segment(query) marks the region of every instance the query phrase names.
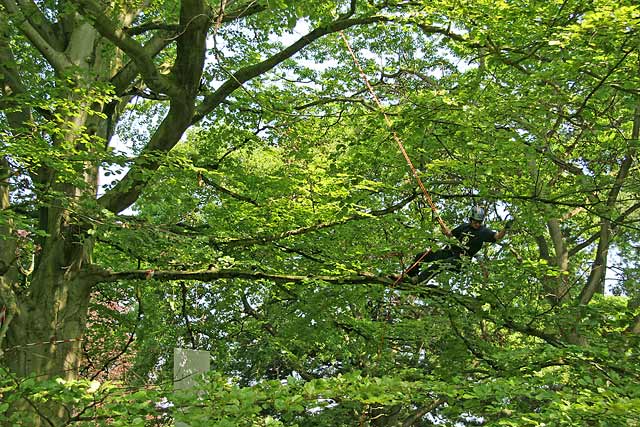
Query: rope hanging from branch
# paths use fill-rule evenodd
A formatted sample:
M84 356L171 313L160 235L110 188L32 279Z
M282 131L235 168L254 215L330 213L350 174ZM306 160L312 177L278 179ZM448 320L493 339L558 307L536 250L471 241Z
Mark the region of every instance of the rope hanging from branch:
M423 193L424 197L430 208L434 213L439 224L446 229L446 225L438 213L438 209L433 202L429 193L423 184L410 158L405 149L403 144L396 131L392 127L392 123L385 111L383 106L376 94L361 66L359 61L353 51L348 40L343 31L340 31L340 34L362 78L369 92L383 115L385 122L391 131L392 135L411 170L414 177Z

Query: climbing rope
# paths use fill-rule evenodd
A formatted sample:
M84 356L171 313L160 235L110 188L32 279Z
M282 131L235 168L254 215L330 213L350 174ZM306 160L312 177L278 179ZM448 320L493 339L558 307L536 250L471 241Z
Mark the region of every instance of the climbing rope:
M423 193L426 201L435 215L438 222L445 229L446 225L438 213L438 209L433 202L429 193L423 184L411 160L406 151L402 142L397 133L392 127L392 123L388 116L384 111L384 107L375 92L361 66L359 61L353 51L343 31L340 31L340 34L365 84L369 92L383 115L385 122L391 131L392 135L411 170L414 177Z

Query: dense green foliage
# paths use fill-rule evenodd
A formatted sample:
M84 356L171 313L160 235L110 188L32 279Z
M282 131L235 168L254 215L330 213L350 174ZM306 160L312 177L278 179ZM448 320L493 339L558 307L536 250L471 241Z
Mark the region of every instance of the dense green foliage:
M29 410L52 425L159 426L181 421L191 426L424 426L428 425L563 426L635 426L640 418L639 172L636 158L640 127L640 6L625 0L509 1L254 1L244 2L154 1L137 11L131 3L82 1L61 7L38 2L43 14L24 23L13 1L3 0L0 66L3 82L0 118L3 240L0 303L9 313L0 331L0 423L30 426ZM397 144L394 135L401 141L443 219L450 227L465 221L472 203L487 207L489 227L498 230L509 215L517 220L503 241L487 247L458 274L443 273L428 284L396 283L392 276L406 269L417 252L447 244ZM43 31L37 19L71 23L97 28L93 60L80 55L71 66L44 48L24 25ZM210 350L213 368L195 391L172 390L173 347ZM77 366L12 361L43 346L42 360L63 348L51 339L76 339ZM385 111L375 105L339 33L343 29ZM57 326L71 315L63 307L79 306L81 330ZM37 307L55 314L41 326ZM103 24L110 17L127 37ZM129 59L136 71L123 83ZM296 40L307 42L289 53ZM26 271L33 255L34 272Z

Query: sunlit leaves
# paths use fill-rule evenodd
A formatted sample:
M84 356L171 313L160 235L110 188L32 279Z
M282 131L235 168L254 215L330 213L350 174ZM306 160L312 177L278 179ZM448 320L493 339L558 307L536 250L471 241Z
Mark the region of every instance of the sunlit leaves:
M357 6L354 20L380 13L395 21L351 28L345 33L384 110L374 103L341 37L329 34L272 70L242 84L168 152L148 150L149 139L157 135L170 104L135 81L117 100L107 84L76 86L77 80L45 81L51 69L39 70L44 82L31 93L11 99L10 114L28 105L40 120L18 129L2 124L3 152L20 174L34 171L35 180L15 178L14 200L31 203L19 225L34 229L36 207L53 205L70 210L64 222L89 224L81 233L62 236L74 245L96 238L95 251L88 246L80 264L90 272L91 262L115 270L147 270L145 281L102 284L95 289L85 373L110 361L103 347L126 348L127 385L163 384L171 379L171 348L183 345L210 351L216 369L198 391L184 394L142 389L129 393L85 383L36 386L30 379L20 385L42 401L56 394L67 403L82 404L98 418L128 426L177 418L191 425L337 425L418 423L415 413L434 423L482 422L492 425L578 424L598 413L623 426L638 400L637 339L626 331L637 312L637 165L624 169L635 156L634 117L637 101L637 7L629 2L574 1L522 2L513 1L309 2L282 0L256 3L218 2L211 12L245 6L251 15L213 25L199 101L234 81L233 74L277 53L303 35ZM446 244L394 136L398 138L443 218L451 227L467 219L469 204L480 203L488 209L487 226L497 230L509 214L517 221L502 244L489 246L476 260L465 260L461 274L444 273L428 285L343 285L326 283L321 276L344 277L360 274L386 278L407 268L415 253ZM134 175L144 180L130 212L119 216L98 207L93 198L75 196L93 190L87 167L101 165L110 174L135 165ZM595 245L609 232L625 269L615 297L594 297L589 304L574 303L592 271ZM203 282L159 282L152 277L155 270L208 270L227 268L238 276ZM151 18L174 22L178 3L154 1L127 31ZM308 277L287 283L246 279L259 271ZM116 153L106 149L95 128L117 131ZM85 107L113 103L115 124ZM172 46L153 58L166 73L175 54ZM19 62L33 67L25 49L17 49ZM91 126L73 125L86 113ZM27 295L28 277L15 291ZM24 251L37 252L36 243L29 241ZM566 287L563 296L555 293L558 282ZM97 406L87 396L105 397ZM3 224L23 213L16 210ZM164 397L164 409L153 406ZM18 386L3 382L4 391Z

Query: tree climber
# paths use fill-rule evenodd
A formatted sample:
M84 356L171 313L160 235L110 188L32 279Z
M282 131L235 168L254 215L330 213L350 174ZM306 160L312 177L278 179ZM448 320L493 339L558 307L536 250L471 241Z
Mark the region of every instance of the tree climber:
M428 281L444 270L459 272L462 266L462 256L473 257L482 247L484 242L494 243L502 239L512 224L513 220L507 220L504 229L498 232L490 229L483 225L485 210L478 206L473 206L470 213L469 222L460 225L451 230L441 221L440 226L443 234L449 237L454 237L461 243L457 245L450 245L445 248L434 251L429 250L419 254L415 257L411 268L406 273L414 283ZM420 267L425 264L423 268Z

